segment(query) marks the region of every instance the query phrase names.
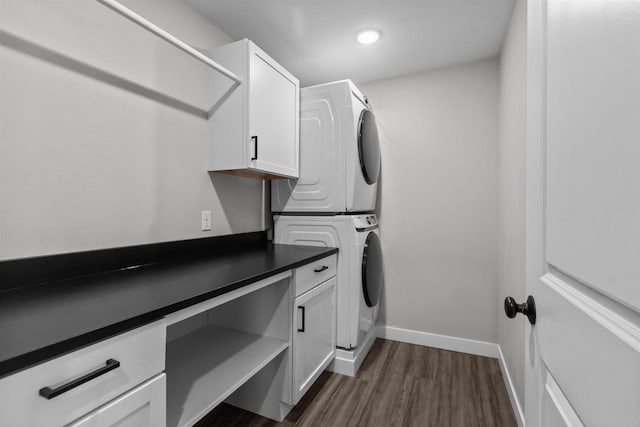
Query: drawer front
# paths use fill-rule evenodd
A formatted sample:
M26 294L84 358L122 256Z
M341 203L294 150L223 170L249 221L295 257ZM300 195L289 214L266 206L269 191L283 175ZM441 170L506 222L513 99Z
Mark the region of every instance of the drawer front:
M164 319L122 334L33 367L0 380L0 396L11 396L11 399L0 399L0 412L4 423L15 427L43 425L52 426L61 426L75 420L163 371L165 366L165 340L166 330ZM109 360L112 367L119 361L119 366L49 399L40 395L40 390L46 387L55 390L90 373L109 366Z
M337 254L335 254L330 256L313 262L295 270L295 295L296 297L306 292L321 283L336 275L337 265Z
M69 427L108 427L112 426L125 427L166 427L166 374L161 374L88 414L77 421L69 425Z

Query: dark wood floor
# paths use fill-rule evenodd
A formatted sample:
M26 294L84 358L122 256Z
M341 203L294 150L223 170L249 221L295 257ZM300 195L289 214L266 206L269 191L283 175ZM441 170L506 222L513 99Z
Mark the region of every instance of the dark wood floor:
M279 423L225 404L220 405L199 423L197 427L232 426L455 426L517 426L497 360L484 357L379 339L375 343L355 378L325 372L284 421Z

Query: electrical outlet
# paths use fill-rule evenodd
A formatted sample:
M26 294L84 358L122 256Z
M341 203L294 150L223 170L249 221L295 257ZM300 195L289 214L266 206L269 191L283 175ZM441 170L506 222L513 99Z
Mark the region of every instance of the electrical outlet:
M211 212L212 211L202 211L201 214L201 230L204 231L208 231L212 229Z

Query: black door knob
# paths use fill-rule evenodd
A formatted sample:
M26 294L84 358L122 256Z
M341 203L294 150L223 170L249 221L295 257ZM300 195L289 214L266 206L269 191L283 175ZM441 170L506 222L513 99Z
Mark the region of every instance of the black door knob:
M528 296L527 301L521 304L517 304L513 297L509 297L505 298L504 304L504 308L506 316L510 318L514 318L518 312L526 315L532 325L534 325L536 321L536 312L535 301L532 296Z

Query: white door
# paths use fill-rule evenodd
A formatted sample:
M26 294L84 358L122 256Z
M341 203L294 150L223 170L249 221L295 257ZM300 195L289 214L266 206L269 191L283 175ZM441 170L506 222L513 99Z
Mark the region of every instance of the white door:
M527 328L525 417L527 426L640 426L640 2L628 0L529 0L528 5L527 292L535 298L537 317L535 326Z
M251 145L250 156L250 166L255 169L293 177L299 177L299 83L294 77L256 46L250 43L249 68L250 72L249 115Z
M336 318L335 314L336 294L335 290L336 278L334 277L301 295L294 300L294 328L293 349L294 359L293 364L294 402L297 403L334 358L336 346Z

